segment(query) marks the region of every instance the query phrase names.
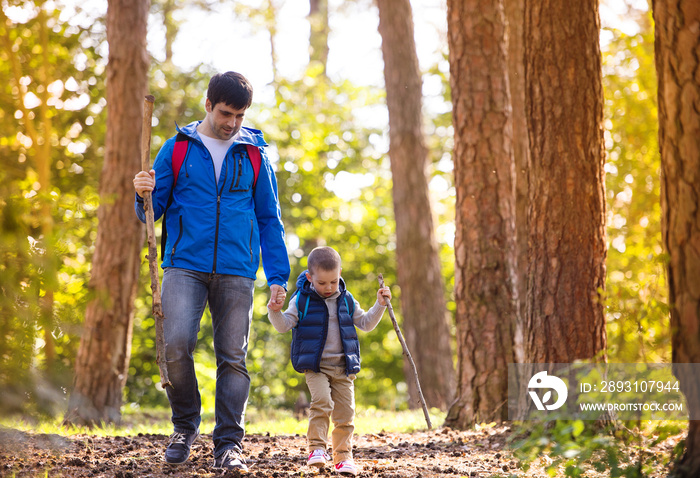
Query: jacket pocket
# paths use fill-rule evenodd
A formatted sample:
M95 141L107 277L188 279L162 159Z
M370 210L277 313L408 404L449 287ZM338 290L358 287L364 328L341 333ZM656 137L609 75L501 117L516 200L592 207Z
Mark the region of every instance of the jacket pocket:
M245 153L241 152L233 152L234 173L230 185L229 192L246 192L250 190L252 183L245 169L245 165L250 163L250 161Z

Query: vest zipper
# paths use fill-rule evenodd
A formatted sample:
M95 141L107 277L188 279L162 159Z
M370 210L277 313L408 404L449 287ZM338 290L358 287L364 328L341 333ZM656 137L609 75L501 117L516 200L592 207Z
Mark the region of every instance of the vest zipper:
M322 343L321 344L320 351L317 356L317 359L315 364L315 370L316 372L320 371L320 364L322 357L323 352L327 338L328 332L329 313L327 305L324 299L321 296L321 300L325 311L325 319L323 323ZM342 335L341 337L341 343L342 341ZM339 323L340 326L340 320Z

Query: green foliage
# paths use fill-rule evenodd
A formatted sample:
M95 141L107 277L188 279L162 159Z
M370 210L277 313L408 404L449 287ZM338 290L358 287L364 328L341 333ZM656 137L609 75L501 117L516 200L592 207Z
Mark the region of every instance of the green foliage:
M654 62L654 39L650 12L636 12L640 32L632 35L611 29L612 39L603 53L607 161L606 166L606 184L608 204L608 248L606 293L608 346L608 357L611 362L670 362L670 330L664 256L661 235L660 184L660 159L657 142L656 80Z
M668 464L670 457L659 457L649 452L649 448L671 436L682 432L683 427L677 422L659 422L652 425L647 421L647 428L627 429L624 425L637 425L633 422L606 427L597 422L559 420L551 422L519 422L508 444L524 470L528 470L532 463L545 456L549 458L541 462L549 476L563 476L575 478L586 476L590 473L603 473L607 476L614 477L639 478L649 476L655 462L663 460Z
M103 79L104 61L98 51L103 39L104 29L99 21L81 25L77 16L66 22L61 3L45 4L43 14L32 2L3 2L1 17L0 86L0 156L4 158L0 179L0 213L3 223L0 250L0 331L0 386L3 390L0 402L5 413L18 409L33 413L54 413L59 409L72 380L73 364L80 338L80 327L88 297L87 283L96 223L96 193L101 161L100 145L104 134L104 84ZM39 184L38 149L48 142L50 146L49 156L50 184Z

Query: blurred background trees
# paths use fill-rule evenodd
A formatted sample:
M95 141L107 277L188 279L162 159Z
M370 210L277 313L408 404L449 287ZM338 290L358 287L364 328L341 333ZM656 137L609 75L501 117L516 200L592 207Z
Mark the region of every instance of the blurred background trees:
M104 11L91 11L88 4L63 0L46 4L8 0L0 8L0 159L0 290L0 398L3 412L61 414L66 407L87 307L93 297L89 282L97 234L98 185L105 155L107 49ZM307 251L325 241L338 249L344 259L344 276L361 304L372 305L380 271L393 288L397 313L402 321L402 291L397 276L397 241L392 192L387 111L384 84L362 84L330 72L333 61L333 27L363 9L379 14L371 0L329 1L325 18L323 2L314 2L321 27L298 27L307 44L317 34L309 60L293 75L280 67L280 15L289 14L292 2L267 0L258 2L236 2L228 12L231 24L246 25L253 42L268 41L271 60L267 84L256 89L256 102L247 116L248 125L265 130L277 172L292 269L291 282L304 270ZM601 41L604 103L608 258L604 300L608 360L618 362L669 362L671 349L659 199L660 191L652 20L649 11L626 6L617 12L605 1L601 3L603 26ZM454 343L454 278L455 188L453 175L451 102L446 39L432 65L421 65L425 141L428 152L427 172L446 303ZM150 22L164 25L169 41L148 38L153 46L148 91L156 97L152 145L154 153L173 132L175 121L182 125L204 116L203 99L213 64L179 67L166 52L168 43L177 55L177 40L193 11L215 7L209 4L152 2ZM265 317L266 287L261 273L256 296L249 360L252 382L252 406L291 406L305 386L289 364L289 336L276 334ZM372 334L360 334L364 373L357 383L358 403L389 409L407 408L408 387L402 369L401 347L387 319ZM143 407L166 406L168 400L158 386L147 264L143 260L135 307L132 349L122 402ZM213 353L204 339L196 352L209 360L198 360L201 387L214 389ZM328 23L328 59L323 60L324 39L323 17ZM201 337L211 335L210 321L203 318ZM212 407L213 393L204 392L204 408ZM366 34L378 34L374 23ZM424 19L416 15L414 23L421 26ZM382 71L366 73L382 79ZM617 14L626 21L612 21Z

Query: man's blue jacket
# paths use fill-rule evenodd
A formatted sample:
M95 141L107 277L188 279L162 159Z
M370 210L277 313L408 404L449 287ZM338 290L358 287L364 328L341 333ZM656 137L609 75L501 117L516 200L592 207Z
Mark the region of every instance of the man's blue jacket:
M201 141L196 129L199 120L177 130L190 138L189 147L173 190L172 155L176 137L169 138L160 150L154 162L156 185L152 194L155 219L161 218L167 207L166 221L167 237L162 267L174 267L203 272L236 275L255 279L259 267L261 250L264 270L268 283L286 287L290 272L275 176L264 148L267 144L260 130L243 127L225 157L217 184L211 155ZM261 148L261 166L257 182L254 187L254 172L246 150L246 143ZM139 219L145 223L143 199L136 194L135 209Z

